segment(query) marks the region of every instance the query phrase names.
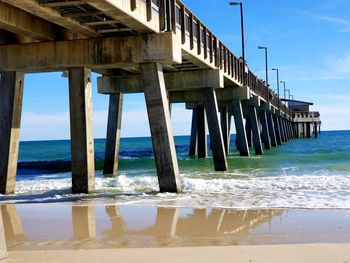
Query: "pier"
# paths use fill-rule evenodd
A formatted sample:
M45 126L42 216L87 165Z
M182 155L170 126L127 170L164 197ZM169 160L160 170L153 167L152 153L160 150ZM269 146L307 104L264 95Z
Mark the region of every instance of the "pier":
M236 144L241 157L250 157L252 148L257 156L274 147L280 146L295 138L310 137L313 129L316 138L321 126L320 114L309 110L310 103L295 101L283 101L271 90L204 25L180 0L117 0L113 1L101 0L0 0L0 8L0 193L13 194L15 190L23 91L25 87L25 73L56 71L65 72L69 79L69 91L73 193L89 193L95 190L94 144L92 112L92 88L97 88L99 93L109 96L109 107L104 170L104 174L117 176L121 124L124 94L135 93L144 93L146 102L160 192L178 192L182 189L171 121L171 103L185 103L187 109L192 111L191 134L189 155L204 158L208 156L207 127L209 131L211 152L215 171L224 171L228 169L227 156L230 152L230 131L234 123L237 135ZM100 74L97 87L91 86L91 71Z

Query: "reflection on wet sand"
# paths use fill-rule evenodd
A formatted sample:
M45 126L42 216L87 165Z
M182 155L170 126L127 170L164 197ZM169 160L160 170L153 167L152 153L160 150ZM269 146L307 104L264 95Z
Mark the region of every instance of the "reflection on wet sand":
M35 215L35 208L48 214L55 211L55 206L34 207L31 216L22 211L20 218L16 208L21 210L24 206L9 204L0 206L5 228L5 236L9 246L9 250L38 249L63 249L117 247L147 247L170 246L220 245L239 244L242 237L250 236L250 231L260 225L270 221L273 217L281 214L283 210L241 211L235 211L227 209L147 208L108 206L98 206L92 205L71 206L65 205L59 214L62 218L62 212L67 222L72 221L69 227L63 219L53 217L46 221L41 217L40 225ZM26 224L31 229L26 231ZM71 209L71 221L69 219ZM38 217L44 215L39 213ZM45 229L45 233L40 232Z
M16 205L2 205L1 208L1 213L3 218L4 228L6 240L22 240L24 239L24 235L21 220L17 212L17 210Z
M95 238L96 236L96 231L95 212L94 207L90 206L72 206L72 216L73 234L73 238L78 240L81 239L86 239Z
M0 213L0 262L3 258L4 260L7 256L7 247L5 237L3 221L2 217L2 213Z

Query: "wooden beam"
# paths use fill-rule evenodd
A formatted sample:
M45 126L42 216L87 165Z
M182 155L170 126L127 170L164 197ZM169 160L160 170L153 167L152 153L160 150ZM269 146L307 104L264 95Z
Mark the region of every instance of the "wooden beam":
M23 35L29 37L39 40L45 41L48 40L53 40L57 39L58 31L59 31L57 27L50 23L12 6L6 4L0 3L0 28L1 28L19 35Z
M93 28L82 25L75 20L68 17L64 17L58 12L49 7L44 6L39 4L37 0L2 0L2 2L9 4L25 11L31 14L56 24L73 31L73 32L81 34L87 37L94 37L101 36Z
M136 36L76 40L70 41L64 41L37 43L9 45L4 45L0 46L0 71L13 71L36 72L51 70L61 70L70 67L89 67L94 69L132 67L144 62L155 61L166 64L172 64L181 63L181 41L176 40L177 36L168 31L167 33Z

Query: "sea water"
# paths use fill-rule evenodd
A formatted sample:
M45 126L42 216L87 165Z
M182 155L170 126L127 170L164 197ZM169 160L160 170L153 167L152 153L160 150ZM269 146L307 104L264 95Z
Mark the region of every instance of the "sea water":
M318 138L292 140L274 149L265 151L263 156L254 156L254 149L251 149L251 158L241 157L235 147L235 135L231 135L231 149L228 158L228 172L214 172L210 150L208 158L199 160L188 156L190 138L186 136L175 137L175 141L183 189L181 194L160 194L158 186L151 138L121 138L118 177L106 177L102 175L105 140L95 139L96 179L96 192L89 195L71 195L70 153L70 141L41 141L20 143L16 196L0 196L1 203L18 202L50 202L90 200L115 203L121 205L163 206L170 207L217 207L238 209L287 208L350 209L350 131L337 131L335 132L322 132Z

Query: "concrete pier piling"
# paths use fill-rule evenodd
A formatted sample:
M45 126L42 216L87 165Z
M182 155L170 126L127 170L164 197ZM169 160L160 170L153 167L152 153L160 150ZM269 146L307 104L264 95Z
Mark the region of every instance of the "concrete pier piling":
M21 117L23 94L24 74L19 72L2 72L0 82L0 157L0 194L13 194L15 190L19 144L19 137Z
M306 124L306 134L307 138L311 138L311 123L309 122L307 123Z
M246 138L247 136L248 146L249 148L252 147L253 144L252 139L253 141L253 136L252 132L253 133L251 125L251 121L249 115L244 119L246 119L245 124Z
M117 93L115 94L110 94L109 103L108 119L107 130L105 151L104 166L103 174L108 175L117 176L119 157L119 151L121 132L122 113L123 105L123 93Z
M262 141L261 140L260 125L258 119L256 108L255 106L250 106L249 108L248 106L249 116L250 122L253 134L253 140L255 152L256 155L262 155L263 153Z
M282 117L278 117L278 120L280 128L281 139L283 143L287 142L285 132L285 127L283 122Z
M197 119L197 109L192 109L192 113L191 130L190 141L189 156L195 156L197 155L198 143L198 138Z
M228 167L227 164L226 155L220 122L218 116L218 108L215 90L214 88L204 88L205 106L205 110L208 122L208 126L210 137L211 144L212 148L212 153L214 162L214 166L216 171L226 171Z
M141 65L142 77L150 127L157 170L160 192L177 192L181 191L181 184L179 176L179 171L173 135L173 131L171 125L169 106L164 79L163 71L161 65L157 63L147 63Z
M318 127L317 123L314 123L314 135L316 139L318 136Z
M262 139L264 144L264 148L267 150L271 149L272 148L270 136L269 127L267 118L267 114L266 111L263 110L259 112L260 117L260 121L262 129Z
M206 158L208 155L207 135L206 124L206 113L204 105L202 103L197 105L197 131L198 137L197 141L198 145L198 158L201 159Z
M247 136L245 129L243 113L241 101L239 100L234 100L232 103L232 107L234 118L235 125L236 129L236 135L237 147L240 153L240 156L250 156L250 152L248 143Z
M267 116L267 120L269 131L270 138L271 144L272 147L276 147L277 145L276 135L274 122L273 119L273 115L270 113L268 113Z
M230 154L229 153L229 138L230 134L229 123L229 115L227 107L221 107L220 110L220 117L222 132L224 144L226 155Z
M275 133L277 145L282 145L281 129L278 115L273 117L274 121Z
M94 152L93 122L92 109L91 73L90 69L82 67L69 68L69 90L70 112L71 147L72 171L72 193L89 193L95 190L95 175Z

